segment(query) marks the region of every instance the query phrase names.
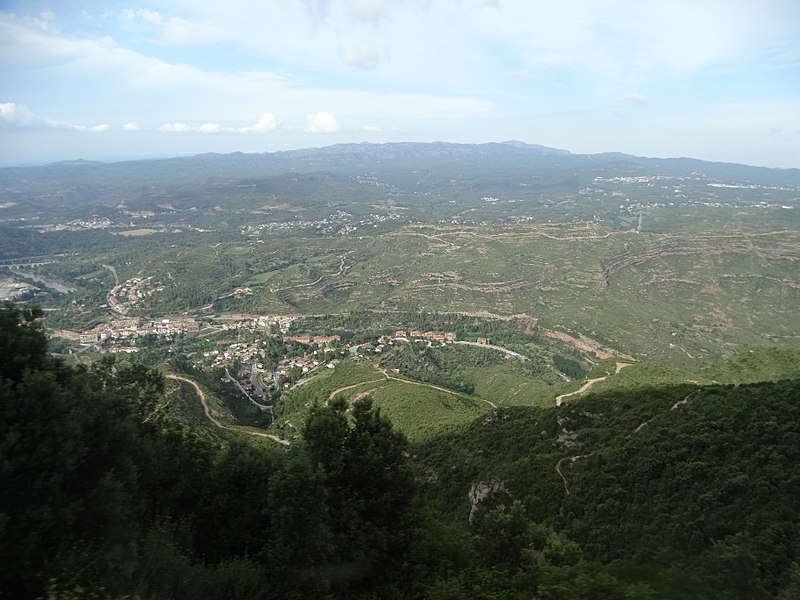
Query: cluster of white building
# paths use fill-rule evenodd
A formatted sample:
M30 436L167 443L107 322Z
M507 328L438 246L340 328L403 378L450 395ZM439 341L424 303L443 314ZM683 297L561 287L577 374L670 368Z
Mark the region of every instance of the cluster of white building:
M107 297L107 302L110 308L121 314L125 314L129 308L135 307L143 298L151 296L155 293L164 290L164 286L159 282L153 282L153 276L148 277L137 277L127 280L125 283L114 286L109 293Z
M431 331L423 332L415 330L398 330L391 336L382 336L377 339L377 344L366 342L357 347L362 350L370 350L378 353L382 353L387 345L393 345L394 341L405 342L422 342L426 343L430 346L436 343L442 345L455 342L457 340L457 336L454 332L438 333Z
M93 344L107 339L118 340L135 339L141 336L152 334L164 336L176 334L182 332L198 332L201 324L192 319L169 319L153 320L137 317L115 319L109 324L101 324L92 329L80 333L80 344Z
M298 315L258 315L234 314L230 316L230 320L222 325L224 330L233 330L242 329L253 330L266 328L267 330L273 326L277 326L281 332L286 332L294 321L301 317Z

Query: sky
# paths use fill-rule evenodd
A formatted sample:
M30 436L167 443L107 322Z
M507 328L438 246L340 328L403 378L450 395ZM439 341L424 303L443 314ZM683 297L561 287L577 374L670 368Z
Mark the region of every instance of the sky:
M796 0L250 0L52 1L0 0L0 167L77 159L112 160L219 152L266 152L353 142L441 141L467 143L515 140L565 149L576 153L621 152L644 156L697 158L783 168L800 168L800 3Z

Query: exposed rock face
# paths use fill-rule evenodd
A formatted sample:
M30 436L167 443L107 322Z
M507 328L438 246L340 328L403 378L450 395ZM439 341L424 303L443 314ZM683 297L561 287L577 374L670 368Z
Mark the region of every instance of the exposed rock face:
M471 524L475 518L480 508L481 504L495 494L502 492L507 493L505 485L501 480L497 479L490 479L492 480L479 482L473 485L468 493L468 497L470 504L469 523Z
M576 446L580 446L581 444L578 440L579 432L571 432L563 429L561 433L556 440L556 443L560 444L566 447L571 448Z

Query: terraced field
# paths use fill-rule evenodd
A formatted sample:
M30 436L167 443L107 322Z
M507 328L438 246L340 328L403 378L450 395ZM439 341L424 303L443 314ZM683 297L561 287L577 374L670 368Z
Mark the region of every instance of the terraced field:
M156 315L188 311L200 314L215 312L326 314L365 310L458 313L503 317L525 314L541 328L577 339L590 338L602 351L685 366L721 359L738 351L773 345L794 346L800 341L800 233L773 220L771 229L728 228L724 223L704 233L654 233L612 230L591 222L509 226L409 225L369 235L302 237L288 234L246 238L220 234L177 234L156 244L149 238L127 238L123 244L91 256L78 255L60 258L58 274L84 288L80 291L101 297L103 286L112 286L110 276L100 264L116 265L121 279L153 275L165 288L142 301L141 314ZM67 273L101 273L93 281L64 277ZM64 308L77 315L80 305Z
M584 334L610 349L637 357L687 365L697 360L716 360L740 350L775 344L791 346L800 340L800 233L790 230L720 232L703 235L653 234L611 231L592 224L571 225L496 227L407 226L387 234L341 238L284 238L223 245L218 260L228 261L252 291L251 295L218 302L217 310L252 312L336 313L364 309L391 311L475 312L503 316L525 313L545 327L577 337ZM187 266L183 284L199 286L212 285ZM181 273L181 261L171 260L171 274Z

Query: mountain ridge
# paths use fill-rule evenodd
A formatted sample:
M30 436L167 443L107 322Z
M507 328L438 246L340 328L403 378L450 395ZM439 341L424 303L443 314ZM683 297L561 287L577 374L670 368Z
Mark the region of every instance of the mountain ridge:
M389 153L406 157L454 156L459 157L491 154L495 155L508 154L528 156L555 156L581 160L620 160L645 164L652 163L678 163L687 166L714 166L737 167L767 172L792 174L800 178L800 168L777 168L699 159L686 156L678 157L648 157L613 151L597 153L575 153L562 149L511 140L509 141L472 144L438 141L433 142L341 143L326 146L258 153L241 152L221 153L209 152L189 156L115 161L98 161L82 159L60 161L34 166L8 167L0 168L0 177L9 173L20 173L43 169L78 168L98 168L127 165L179 164L200 161L204 163L237 160L279 164L286 159L292 160L317 156L357 155L364 157Z

